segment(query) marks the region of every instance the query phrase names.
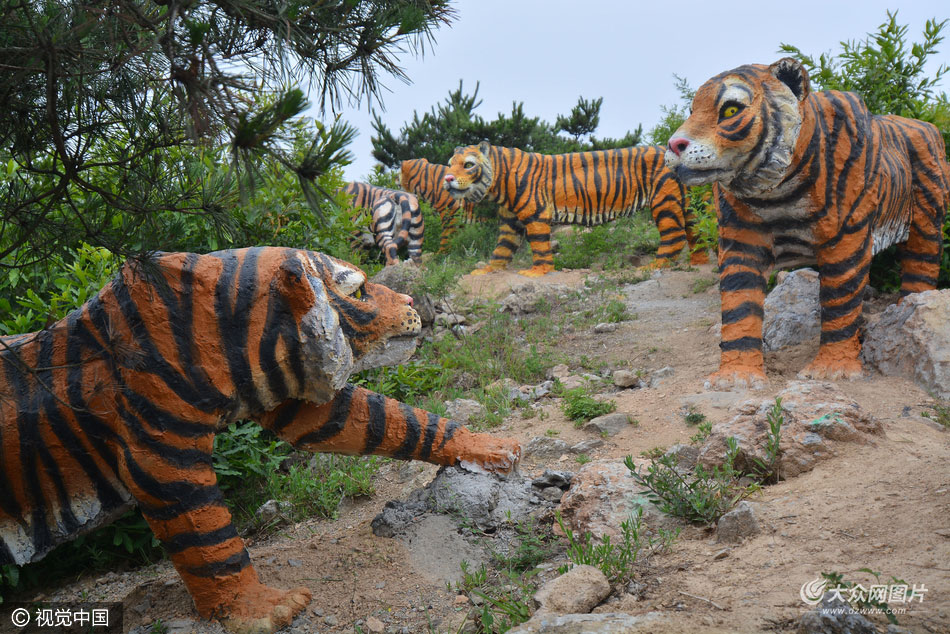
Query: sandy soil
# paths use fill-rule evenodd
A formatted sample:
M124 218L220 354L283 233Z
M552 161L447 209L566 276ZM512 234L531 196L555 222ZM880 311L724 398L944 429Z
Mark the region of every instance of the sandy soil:
M640 573L648 591L640 601L629 596L609 608L637 614L659 610L664 618L651 632L731 632L794 631L794 623L808 609L798 595L802 585L832 570L868 586L874 579L857 571L865 566L881 573L884 584L893 576L926 589L923 601L893 606L907 608L900 624L916 632L950 632L950 435L918 417L932 399L910 381L873 375L837 385L883 422L885 435L869 445L841 445L837 456L803 476L771 486L755 496L762 533L727 550L703 529L686 530L669 554L658 556ZM387 500L403 497L433 476L432 466L394 464L383 469L374 498L345 505L336 521L310 521L290 527L263 543L250 545L251 556L266 583L286 587L308 585L315 596L299 631L354 632L354 623L373 615L394 632L454 632L469 610L445 584L458 572L417 565L409 545L372 535L369 524ZM670 366L673 373L653 388L617 391L606 396L639 421L593 452L592 458L615 458L688 440L695 430L683 421L683 407L692 404L714 422L730 419L729 407L748 398L767 399L781 390L817 351L817 341L767 355L768 389L755 393L705 392L702 381L718 367L718 286L695 292L697 279L716 279L709 266L687 271L666 271L653 280L618 290L637 317L608 334L578 331L564 336L560 347L571 357L605 359L610 366L651 371ZM50 593L59 600L86 596L124 601L127 626L196 618L182 583L167 563L141 571L88 579ZM591 437L568 422L553 401L542 401L545 415L524 419L515 413L496 433L514 436L524 442L553 429L569 444ZM526 279L509 272L463 279L462 288L483 297L498 297ZM573 457L545 465L528 458L521 469L531 475L549 467L577 470ZM586 272L562 272L535 281L580 286ZM218 632L217 626L201 625L193 631Z

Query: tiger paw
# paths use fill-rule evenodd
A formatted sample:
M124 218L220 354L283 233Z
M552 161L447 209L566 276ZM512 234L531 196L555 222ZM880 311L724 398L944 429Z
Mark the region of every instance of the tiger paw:
M480 268L474 269L470 274L474 276L484 275L492 273L496 271L502 270L507 267L504 265L496 265L490 264Z
M541 265L535 265L528 269L518 271L518 274L528 277L540 277L546 274L554 271L554 266L550 264L543 264Z
M708 253L704 250L699 250L691 253L690 258L690 264L692 265L709 264L709 258Z
M805 379L828 380L852 379L859 378L863 375L862 363L857 359L835 359L825 360L820 354L811 363L798 373L798 378Z
M460 458L459 465L468 470L479 472L484 471L501 474L507 474L514 470L520 460L522 451L521 445L516 440L509 438L499 438L485 434L474 434L466 451L467 455Z
M227 616L220 619L224 628L234 634L271 634L277 630L290 624L296 615L303 611L312 599L311 590L305 587L299 587L289 590L280 590L260 585L253 592L243 593L239 598L234 600L228 610Z
M736 389L750 389L757 390L765 388L768 384L768 380L762 369L757 367L746 367L740 366L723 368L709 376L704 384L704 388L708 390L726 391Z

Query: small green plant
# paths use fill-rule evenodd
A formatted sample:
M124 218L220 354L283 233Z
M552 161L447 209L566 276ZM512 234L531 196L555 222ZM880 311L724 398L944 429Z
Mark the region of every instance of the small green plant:
M718 281L716 278L709 278L703 277L695 280L691 286L692 294L699 294L704 292L711 287L715 285Z
M706 416L697 409L693 405L689 405L684 413L684 421L689 425L699 425L706 422Z
M642 508L638 507L635 513L621 523L621 533L618 544L612 543L609 535L605 535L598 544L589 532L578 538L564 522L559 511L555 515L555 519L568 542L567 555L573 565L591 565L600 569L612 584L623 584L632 578L633 568L642 554L651 555L657 552L668 550L679 534L679 528L671 531L660 528L655 536L644 535L642 524ZM562 574L568 570L569 566L562 566L559 570Z
M830 572L822 572L821 576L826 580L826 591L836 589L843 600L850 604L852 608L861 613L874 612L883 613L892 624L897 625L898 620L894 612L881 597L859 583L845 580L843 574L834 571ZM881 573L876 572L869 568L862 568L858 571L872 575L877 583L868 585L881 587ZM887 587L893 585L900 585L906 588L909 584L902 580L892 576Z
M581 465L591 462L591 459L589 455L582 453L576 456L575 459L576 462Z
M149 634L166 634L169 630L168 626L164 623L163 623L161 619L158 619L150 625L148 630Z
M777 397L773 406L767 414L767 421L769 425L769 429L766 440L766 455L765 459L754 456L751 475L761 484L773 484L778 482L781 478L779 467L779 461L781 454L780 444L781 440L781 429L784 422L783 410L781 404L781 398Z
M921 412L921 415L934 421L946 428L950 429L950 405L946 405L939 403L935 403L929 406L932 412L925 411Z
M550 429L550 428L545 431L545 435L549 437L555 437L559 435L561 431L554 429Z
M562 408L566 416L578 426L598 416L610 413L616 410L616 404L612 401L599 401L591 397L587 389L582 387L569 390L564 393L564 401Z
M712 426L712 422L707 420L697 424L697 431L694 435L690 437L690 444L700 444L707 439L711 432Z
M658 446L647 450L641 451L640 454L642 457L650 459L657 459L663 456L666 452L666 448Z
M529 580L536 575L535 571L520 574L512 570L506 570L501 572L497 583L490 582L488 570L484 564L474 571L470 571L468 562L464 561L460 565L463 575L462 581L457 587L458 591L478 597L481 605L477 605L470 613L477 632L483 634L503 633L528 620L531 615L531 604L534 590Z
M622 270L630 267L631 257L653 253L659 244L659 233L649 214L640 213L628 218L621 218L613 222L584 229L577 227L559 237L561 247L554 257L555 269L591 268L593 264L601 264L605 270Z
M344 497L363 497L371 495L375 491L372 479L383 461L377 456L346 456L331 454L315 454L309 466L300 464L292 465L286 474L279 474L268 481L269 498L288 501L292 504L291 519L298 520L312 516L334 518L340 503Z
M734 462L738 452L738 444L734 438L729 438L727 442L728 448L724 463L709 470L698 464L692 474L682 474L678 468L675 456L665 455L653 460L645 473L641 473L630 456L626 456L625 463L636 481L649 490L648 496L662 511L697 524L712 524L739 501L753 492L757 487L741 487L737 481L740 474L734 469Z

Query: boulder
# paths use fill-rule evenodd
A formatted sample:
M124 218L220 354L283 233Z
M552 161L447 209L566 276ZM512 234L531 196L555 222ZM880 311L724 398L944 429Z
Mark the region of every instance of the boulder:
M780 478L790 478L811 470L818 461L833 457L833 442L872 443L874 436L883 433L882 424L831 383L815 381L791 381L786 389L778 395L782 400L782 414L784 421L781 430L779 466ZM698 462L707 467L723 463L727 450L727 439L734 436L740 449L735 466L741 470L752 471L756 459L767 460L766 443L769 431L767 416L776 401L751 399L737 407L738 414L730 421L714 425L709 436L701 447Z
M878 630L867 618L852 609L849 604L829 591L823 597L819 605L813 610L806 613L802 616L796 634L876 634Z
M622 412L616 412L596 417L585 424L582 428L586 431L609 436L614 436L630 426L631 422L629 414Z
M716 528L717 541L734 543L742 540L742 538L757 534L760 530L753 506L747 501L742 501L733 509L720 517Z
M861 358L865 364L888 376L902 376L910 378L939 398L950 399L950 301L950 289L921 292L904 297L900 304L888 306L881 315L866 326Z
M820 335L819 273L812 269L800 269L792 272L780 272L778 276L778 284L767 296L764 303L763 332L763 349L771 351L812 340Z
M487 413L486 407L477 401L470 399L461 399L461 398L446 402L446 417L455 420L464 424L468 424L474 419L483 418Z
M611 590L608 579L600 569L589 565L582 565L574 567L564 574L548 582L537 591L534 598L541 606L539 610L555 614L588 613L609 595Z

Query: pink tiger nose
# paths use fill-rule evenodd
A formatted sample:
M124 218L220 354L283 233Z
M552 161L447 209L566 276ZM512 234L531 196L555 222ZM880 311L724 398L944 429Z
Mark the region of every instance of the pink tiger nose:
M668 143L668 147L669 151L673 152L676 156L680 156L681 152L685 151L688 147L690 143L688 139L680 137L681 138L674 138L670 139Z
M443 177L446 183L450 183L454 181L455 179L453 175L451 174L447 174Z

